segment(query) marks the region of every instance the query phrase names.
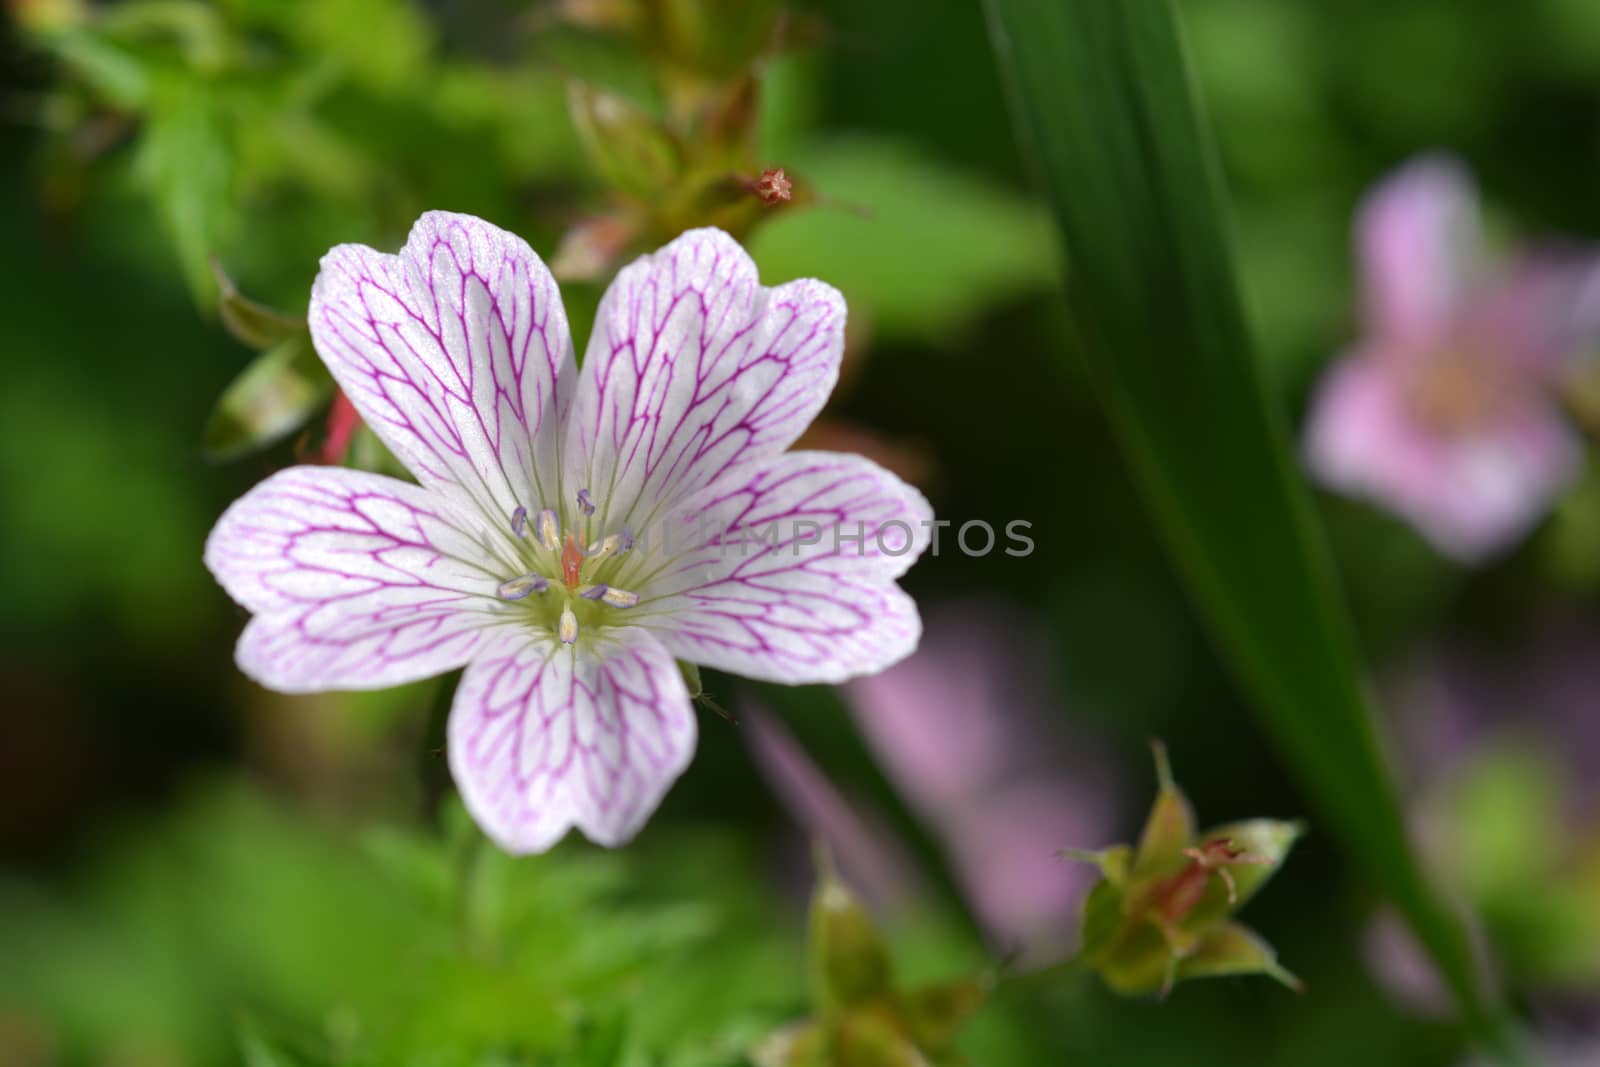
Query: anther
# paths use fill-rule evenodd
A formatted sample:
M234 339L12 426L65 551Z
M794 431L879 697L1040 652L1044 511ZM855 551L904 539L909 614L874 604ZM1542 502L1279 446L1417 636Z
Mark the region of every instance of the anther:
M560 529L556 511L546 508L541 511L538 518L538 529L539 539L546 549L553 552L560 549Z
M596 512L596 507L588 490L585 488L577 490L577 500L578 506L582 513L587 516L591 516Z
M503 600L520 600L535 592L544 592L548 587L548 580L541 575L529 573L503 582L497 588L497 595Z
M576 642L578 627L577 619L570 602L564 606L558 625L558 635L561 642L570 645Z
M527 511L525 507L519 505L513 512L511 518L511 527L514 537L520 539L525 536L526 530Z
M578 590L578 595L583 598L590 600L601 600L608 594L608 585L601 583L592 585L584 586Z
M612 557L624 554L633 546L633 538L631 533L625 529L621 533L611 534L590 546L586 554L591 566L597 566Z
M601 598L605 603L618 608L630 608L636 606L640 599L639 594L613 588L606 588Z

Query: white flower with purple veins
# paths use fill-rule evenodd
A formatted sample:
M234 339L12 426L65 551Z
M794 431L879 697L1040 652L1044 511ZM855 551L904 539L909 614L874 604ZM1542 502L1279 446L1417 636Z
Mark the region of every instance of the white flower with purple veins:
M917 607L894 583L925 548L932 515L921 494L861 456L786 451L822 408L836 380L844 341L845 305L836 289L812 279L764 289L748 255L722 231L695 230L622 270L604 297L581 371L555 280L523 240L469 215L423 215L398 256L348 244L328 253L313 289L309 319L316 348L351 403L420 484L338 467L294 467L272 476L231 506L210 535L205 561L229 594L254 614L237 646L239 668L265 686L287 692L382 688L465 667L448 723L449 764L469 810L492 838L514 853L547 849L575 825L597 843L616 846L634 835L692 756L697 725L678 659L782 683L831 683L882 669L910 653L921 634Z
M1363 276L1365 336L1328 374L1313 402L1306 440L1308 463L1320 480L1339 490L1376 501L1409 521L1443 553L1464 562L1479 562L1511 546L1533 526L1579 470L1581 449L1560 408L1556 386L1579 347L1595 333L1600 259L1551 251L1492 264L1485 255L1471 177L1453 160L1435 157L1410 164L1372 191L1359 213L1355 237Z

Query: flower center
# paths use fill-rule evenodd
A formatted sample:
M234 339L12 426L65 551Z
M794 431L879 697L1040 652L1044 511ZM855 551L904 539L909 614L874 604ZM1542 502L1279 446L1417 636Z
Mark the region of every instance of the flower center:
M597 509L587 489L581 489L576 496L579 518L563 532L561 518L554 509L545 508L530 522L526 508L518 507L511 517L511 529L528 570L501 583L496 591L500 600L526 602L536 624L554 630L564 644L576 643L581 625L600 626L612 610L625 610L639 604L638 594L612 586L608 580L619 572L618 561L633 548L633 537L626 528L586 543L591 535L590 524Z
M1447 435L1465 434L1482 427L1503 410L1515 389L1515 380L1491 359L1470 350L1450 350L1431 357L1413 372L1407 384L1406 401L1413 415L1428 427Z

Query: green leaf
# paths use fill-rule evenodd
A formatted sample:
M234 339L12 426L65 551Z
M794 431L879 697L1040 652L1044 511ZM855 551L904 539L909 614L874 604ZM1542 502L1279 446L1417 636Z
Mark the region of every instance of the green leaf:
M1504 1050L1502 1015L1477 971L1463 926L1427 884L1406 838L1399 805L1378 745L1352 634L1336 592L1329 557L1279 411L1269 398L1239 293L1215 148L1192 95L1190 70L1171 0L986 0L993 44L1011 95L1021 138L1046 189L1073 269L1066 296L1075 332L1134 472L1213 636L1301 785L1354 858L1407 916L1450 984L1465 1015L1483 1037Z
M123 109L138 110L146 104L150 93L150 74L141 59L120 46L91 31L71 28L63 32L46 36L43 41L88 85L103 96L108 103Z
M852 137L797 148L792 157L781 160L799 186L815 190L819 203L803 211L784 211L753 234L749 247L765 278L823 277L843 291L852 309L885 336L946 343L951 333L972 327L978 316L1001 302L1044 289L1057 277L1059 257L1044 213L1021 197L892 142Z
M226 388L208 420L204 438L204 451L208 459L220 463L270 446L299 428L326 402L332 391L332 380L311 346L309 335L300 332L260 355Z
M225 120L204 84L199 82L170 84L155 99L141 147L139 162L140 174L156 200L177 251L192 294L204 306L211 304L214 282L211 271L211 256L233 220L233 188L237 156Z
M234 282L216 259L211 260L212 275L219 292L219 312L224 325L233 336L242 343L257 350L266 350L307 331L306 318L286 314L242 295Z

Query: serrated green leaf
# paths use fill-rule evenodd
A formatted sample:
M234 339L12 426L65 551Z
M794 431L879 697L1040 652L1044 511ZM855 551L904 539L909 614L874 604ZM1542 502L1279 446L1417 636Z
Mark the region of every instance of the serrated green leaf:
M1066 299L1083 352L1146 498L1213 637L1324 822L1412 922L1481 1037L1506 1050L1502 1014L1478 972L1464 929L1429 886L1408 844L1399 804L1377 741L1353 636L1337 595L1328 554L1279 411L1268 395L1239 293L1215 149L1192 95L1192 79L1171 0L986 0L991 36L1026 150L1032 155L1074 268Z

